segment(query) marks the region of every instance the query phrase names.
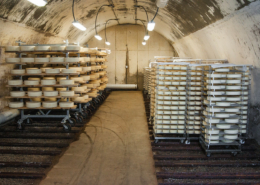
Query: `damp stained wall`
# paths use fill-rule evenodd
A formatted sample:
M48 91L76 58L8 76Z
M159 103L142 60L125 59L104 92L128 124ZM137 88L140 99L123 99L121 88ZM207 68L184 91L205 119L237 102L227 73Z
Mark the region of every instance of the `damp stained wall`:
M142 91L143 85L143 68L148 66L149 60L154 58L154 56L175 56L176 54L174 50L169 41L157 32L150 32L150 39L148 40L146 46L142 45L143 38L145 34L143 26L135 25L121 25L117 26L110 27L106 30L107 40L112 44L109 46L105 45L105 34L104 30L98 33L103 38L102 41L99 41L94 37L85 43L90 47L107 48L111 50L111 54L107 56L108 62L108 66L107 73L108 71L109 84L138 84L138 89ZM128 66L128 68L125 67Z

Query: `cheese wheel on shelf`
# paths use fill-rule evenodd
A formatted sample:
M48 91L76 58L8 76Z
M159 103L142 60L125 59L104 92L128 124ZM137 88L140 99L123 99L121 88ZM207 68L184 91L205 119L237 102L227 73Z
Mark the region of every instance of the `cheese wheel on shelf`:
M24 85L39 85L39 81L37 80L24 80Z
M9 63L20 63L21 59L20 61L20 58L6 58L6 62Z
M62 69L62 73L76 73L78 71L75 69Z
M27 93L29 97L37 97L42 96L42 91L28 91Z
M85 87L83 86L81 87L72 87L72 90L75 91L84 92L85 91Z
M60 73L60 69L47 69L46 68L45 73L51 74L49 73Z
M67 102L68 99L70 102L70 98L65 98L67 97L63 98L60 98L60 102Z
M12 108L17 108L24 107L24 103L22 102L9 102L9 107Z
M71 63L78 62L79 62L79 57L67 57L66 59L65 57L65 62Z
M27 74L40 74L41 73L41 69L29 69L27 68L26 70Z
M55 80L55 77L43 77L43 80Z
M38 102L41 102L43 100L40 98L32 98L31 97L32 101Z
M23 85L23 80L8 80L8 85Z
M64 107L68 108L67 107L69 108L74 106L74 102L69 102L71 101L67 102L61 102L60 101L59 106L64 108Z
M25 96L25 91L11 91L10 94L10 96L14 97L18 97Z
M20 46L5 46L5 50L8 51L20 51Z
M60 96L66 96L64 97L74 96L75 94L75 92L73 91L60 91Z
M26 90L31 91L40 91L40 88L29 88Z
M78 82L83 81L83 77L72 77L69 79L76 81L74 82Z
M56 80L41 80L41 84L44 85L55 85L56 84Z
M63 69L67 69L64 67L54 67L54 69L59 69L59 72L62 72Z
M74 100L73 101L81 102L86 100L85 99L84 97L83 97L77 97L72 99Z
M21 58L21 62L24 63L34 63L34 58Z
M73 85L74 84L74 80L61 80L59 81L60 85Z
M66 47L67 46L51 46L50 49L52 51L64 51Z
M69 46L66 46L66 50L69 51L78 51L82 48L79 46L71 45L67 45Z
M83 95L84 98L87 99L89 98L89 95Z
M34 50L37 51L49 51L50 50L50 46L35 46Z
M66 91L68 89L66 88L56 88L56 91L60 92L61 91Z
M88 72L91 71L91 67L82 67L82 71L84 72Z
M86 63L87 62L91 62L91 61L90 57L84 57Z
M42 102L42 104L44 108L53 108L57 107L57 102L55 101L46 101Z
M56 63L60 62L60 63L64 62L64 57L51 57L50 60L50 62L56 62L54 63L58 62Z
M66 80L68 78L64 77L57 77L57 82L60 82L60 80Z
M25 73L25 69L13 69L12 71L11 69L11 74L24 74Z
M45 74L46 69L54 69L50 67L43 67L45 68L40 68L43 74L44 72Z
M36 46L20 46L20 50L23 51L34 51L35 47Z
M47 58L35 58L34 60L37 64L37 62L42 63L46 63L50 61L50 59L46 57Z
M48 97L49 96L58 96L58 91L44 91L43 94L44 92L44 96Z
M42 78L30 77L29 76L28 80L35 80L40 81L41 79Z
M26 102L26 107L29 108L36 108L41 107L41 102L35 101L31 101L33 102Z
M77 72L81 72L82 71L82 67L69 67L69 69L73 69Z
M42 91L54 91L54 87L42 87Z
M45 101L57 101L57 98L49 98L45 97Z

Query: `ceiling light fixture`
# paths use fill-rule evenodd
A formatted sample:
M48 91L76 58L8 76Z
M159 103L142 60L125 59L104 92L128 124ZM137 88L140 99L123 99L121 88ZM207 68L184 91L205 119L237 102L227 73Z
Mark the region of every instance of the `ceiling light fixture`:
M153 18L147 25L147 30L149 31L153 31L155 27L155 23L154 20L158 13L159 7L158 7L155 14Z
M144 41L143 39L142 45L146 45L145 39Z
M45 6L47 3L47 1L45 0L27 0L30 2L40 7Z
M148 33L144 36L144 40L147 41L150 37L148 34Z
M145 31L144 41L147 41L150 37L148 34L148 32L145 25L143 21L139 19L134 19L137 21L141 21L144 27ZM146 44L146 43L145 42L145 44Z
M96 15L95 24L95 29L96 33L95 38L99 40L102 40L102 37L98 35L97 31L97 27L96 24L98 15L102 7L106 6L114 8L113 7L115 6L112 4L108 4L110 5L102 5L99 9Z
M82 31L86 31L86 27L85 27L80 23L77 21L76 21L74 13L74 0L73 0L72 5L72 12L74 20L72 23L75 27Z
M105 44L107 45L111 45L110 42L107 41L107 37L106 32L107 23L112 20L114 20L118 21L118 19L110 19L106 21L105 26Z

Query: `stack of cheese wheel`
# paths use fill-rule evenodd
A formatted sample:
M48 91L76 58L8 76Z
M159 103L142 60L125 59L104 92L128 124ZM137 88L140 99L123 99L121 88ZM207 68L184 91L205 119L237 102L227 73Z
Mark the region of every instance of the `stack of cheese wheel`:
M31 91L40 91L40 88L29 88L26 90ZM32 102L33 101L41 102L41 98L32 98Z
M206 143L213 144L217 143L232 144L236 145L239 138L239 133L240 125L243 124L243 118L247 119L247 111L245 117L242 110L244 107L241 100L244 95L248 94L247 90L243 91L241 84L243 85L242 80L243 71L238 71L237 69L234 73L233 67L222 65L221 67L217 68L206 67L205 78L205 87L207 95L203 102L206 109L203 112L205 119L203 122L204 134L204 138ZM246 103L246 109L247 107L247 101Z
M37 108L41 107L41 102L37 101L30 101L26 102L26 107L29 108Z
M11 74L15 74L19 75L20 74L24 74L25 73L25 69L13 69L12 71L11 69Z
M201 106L202 92L202 70L201 66L190 66L189 65L188 70L187 97L187 105L186 124L186 132L188 136L191 134L195 134L199 137L198 135L202 132L199 131L201 130L200 126L201 122L201 115L200 115L202 104Z
M179 134L179 138L183 137L185 133L185 123L186 101L186 92L187 70L187 65L164 65L158 62L156 73L156 84L158 88L155 91L155 110L154 129L154 133L159 134Z
M148 88L148 93L150 96L150 120L153 124L154 121L155 113L155 89L156 85L155 80L156 82L156 75L157 77L156 72L157 68L156 65L152 65L151 68L150 73L149 71L148 81L149 79Z

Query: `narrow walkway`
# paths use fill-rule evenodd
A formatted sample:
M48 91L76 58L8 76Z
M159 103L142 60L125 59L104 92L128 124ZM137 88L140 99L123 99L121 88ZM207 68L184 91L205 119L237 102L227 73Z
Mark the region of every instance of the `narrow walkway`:
M91 119L86 128L84 133L80 135L80 139L72 143L68 149L58 162L48 174L46 178L41 183L41 185L128 185L153 185L157 184L148 130L142 94L141 92L131 92L124 91L120 92L112 92L107 99Z

